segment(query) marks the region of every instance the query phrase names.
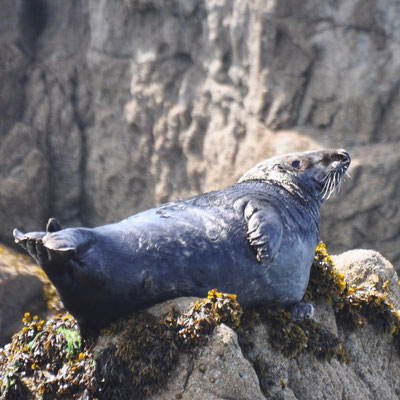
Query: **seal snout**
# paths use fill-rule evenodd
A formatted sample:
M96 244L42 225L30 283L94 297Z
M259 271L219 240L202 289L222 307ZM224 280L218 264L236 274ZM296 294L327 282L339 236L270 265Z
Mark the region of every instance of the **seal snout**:
M333 157L338 161L347 169L349 166L351 162L351 158L348 152L344 149L339 149L337 150L336 151L336 157Z
M349 167L351 162L351 158L348 152L344 149L337 149L335 150L329 150L324 154L323 158L325 166L325 174L320 182L323 187L320 193L322 200L326 200L330 198L332 194L337 194L339 191L343 182L343 178L347 171Z
M324 158L325 165L329 165L332 171L340 171L342 175L347 171L349 167L351 162L351 158L348 152L344 149L336 149L334 150L329 150L325 153Z

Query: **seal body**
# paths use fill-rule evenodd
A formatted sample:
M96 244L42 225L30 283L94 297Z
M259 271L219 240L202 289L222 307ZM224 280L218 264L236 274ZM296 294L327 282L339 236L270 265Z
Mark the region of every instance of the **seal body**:
M287 305L300 303L308 284L310 269L319 239L319 208L322 203L328 175L332 183L330 190L337 186L350 161L349 155L342 150L324 150L290 155L265 161L246 173L239 183L225 189L200 195L186 200L173 202L140 213L114 224L93 228L69 228L62 231L55 222L49 224L47 232L35 232L24 234L14 230L15 241L20 243L44 270L57 289L65 306L83 326L97 329L122 316L165 300L182 296L204 297L210 289L237 294L238 302L244 307L271 303L278 300Z

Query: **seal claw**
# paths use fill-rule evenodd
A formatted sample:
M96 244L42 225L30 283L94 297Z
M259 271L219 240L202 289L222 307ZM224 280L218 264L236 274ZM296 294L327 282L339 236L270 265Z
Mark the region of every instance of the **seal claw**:
M15 243L20 244L22 245L25 241L26 240L24 234L20 231L18 229L14 229L13 231L13 235L15 242Z
M290 310L293 320L301 320L308 319L312 318L312 317L314 313L314 308L312 304L308 303L299 302L292 306Z
M59 222L54 218L50 218L47 223L46 228L46 232L50 233L55 232L62 230L62 228Z

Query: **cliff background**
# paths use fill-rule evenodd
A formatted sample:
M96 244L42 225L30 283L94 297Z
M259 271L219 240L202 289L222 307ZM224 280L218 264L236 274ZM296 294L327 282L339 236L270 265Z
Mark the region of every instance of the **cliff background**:
M332 254L353 248L374 248L400 268L400 92L400 4L394 0L304 0L119 0L0 0L0 242L12 244L12 229L36 230L44 226L49 217L57 217L64 226L84 225L91 226L113 222L139 211L167 201L230 185L256 162L277 154L326 147L345 147L352 156L351 181L347 182L340 196L322 207L322 236Z

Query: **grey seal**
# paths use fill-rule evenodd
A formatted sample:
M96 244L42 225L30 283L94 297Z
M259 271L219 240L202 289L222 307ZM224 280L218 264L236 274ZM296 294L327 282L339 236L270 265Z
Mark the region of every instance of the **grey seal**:
M207 193L181 201L171 202L137 214L117 223L94 228L74 228L62 229L54 219L50 219L45 232L32 232L24 234L16 229L14 233L15 241L24 247L45 272L58 291L65 306L81 325L90 329L97 329L122 316L165 300L183 296L205 297L210 289L216 288L220 291L237 294L237 300L244 307L268 304L279 301L306 318L313 310L301 302L307 286L316 247L319 241L319 210L323 201L339 188L350 163L350 155L343 149L329 149L290 154L265 160L244 174L237 184L224 189Z

